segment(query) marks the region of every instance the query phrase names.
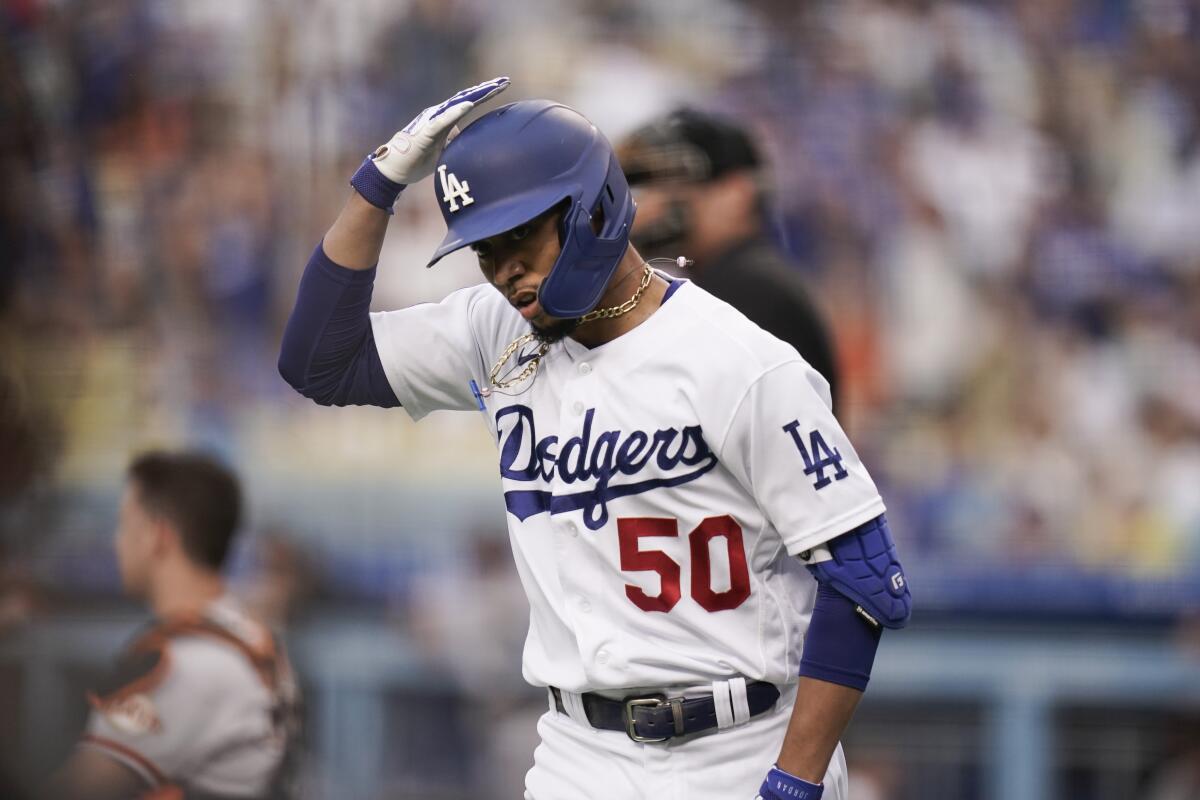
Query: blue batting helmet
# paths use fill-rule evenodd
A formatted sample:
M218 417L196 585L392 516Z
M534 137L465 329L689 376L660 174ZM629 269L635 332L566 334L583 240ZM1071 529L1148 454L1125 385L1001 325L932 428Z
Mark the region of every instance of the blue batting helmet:
M560 227L561 252L539 292L539 301L546 313L559 318L576 318L595 308L628 245L636 205L609 141L583 116L567 106L541 99L510 103L479 118L449 142L440 157L434 177L436 194L448 231L430 261L430 266L451 252L524 224L569 199ZM598 235L592 228L592 217L600 209L604 221Z

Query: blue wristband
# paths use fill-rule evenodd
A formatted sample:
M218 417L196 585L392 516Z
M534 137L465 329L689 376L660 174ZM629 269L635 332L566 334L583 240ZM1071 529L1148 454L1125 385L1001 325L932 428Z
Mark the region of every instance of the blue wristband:
M790 774L775 766L770 770L759 791L759 800L820 800L823 793L823 785L811 783Z
M349 183L368 203L386 211L389 215L394 213L392 207L401 191L405 188L405 184L396 183L385 177L374 163L372 157L368 156L360 166Z

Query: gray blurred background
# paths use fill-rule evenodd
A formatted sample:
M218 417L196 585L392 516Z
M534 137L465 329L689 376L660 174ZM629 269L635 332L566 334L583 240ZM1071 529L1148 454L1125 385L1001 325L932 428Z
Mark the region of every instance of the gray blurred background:
M734 115L758 135L772 163L777 232L834 329L842 373L842 419L885 496L917 604L911 628L885 635L871 686L846 739L853 799L1188 800L1200 794L1200 4L1191 0L1022 0L1018 2L621 0L0 0L0 771L12 787L34 782L65 756L85 717L83 690L145 616L120 596L111 539L122 472L131 455L149 446L204 446L235 464L248 488L253 513L231 572L238 593L286 632L308 696L303 788L309 798L516 798L546 697L522 684L518 665L527 609L508 555L492 442L475 415L437 414L415 427L401 411L320 408L293 394L275 372L278 339L306 258L350 191L346 183L363 156L424 107L491 75L513 76L504 100L545 96L576 106L613 139L681 102ZM427 184L402 194L381 262L375 309L433 299L481 279L468 254L422 268L444 229Z

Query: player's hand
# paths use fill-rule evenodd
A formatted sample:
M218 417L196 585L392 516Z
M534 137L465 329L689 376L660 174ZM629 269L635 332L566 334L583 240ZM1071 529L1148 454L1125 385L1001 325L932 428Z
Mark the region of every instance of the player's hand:
M823 785L811 783L788 773L775 766L768 773L766 778L760 788L756 800L820 800L823 793Z
M510 82L508 76L501 76L463 90L439 104L426 108L373 154L373 162L383 176L395 183L407 185L414 183L431 174L452 127L474 107L506 89Z

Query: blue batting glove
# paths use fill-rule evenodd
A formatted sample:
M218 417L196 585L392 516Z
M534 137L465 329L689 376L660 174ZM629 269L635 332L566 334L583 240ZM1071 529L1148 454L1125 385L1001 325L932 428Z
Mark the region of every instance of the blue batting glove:
M790 774L774 766L768 773L766 778L760 788L756 800L820 800L823 793L823 785L811 783Z

